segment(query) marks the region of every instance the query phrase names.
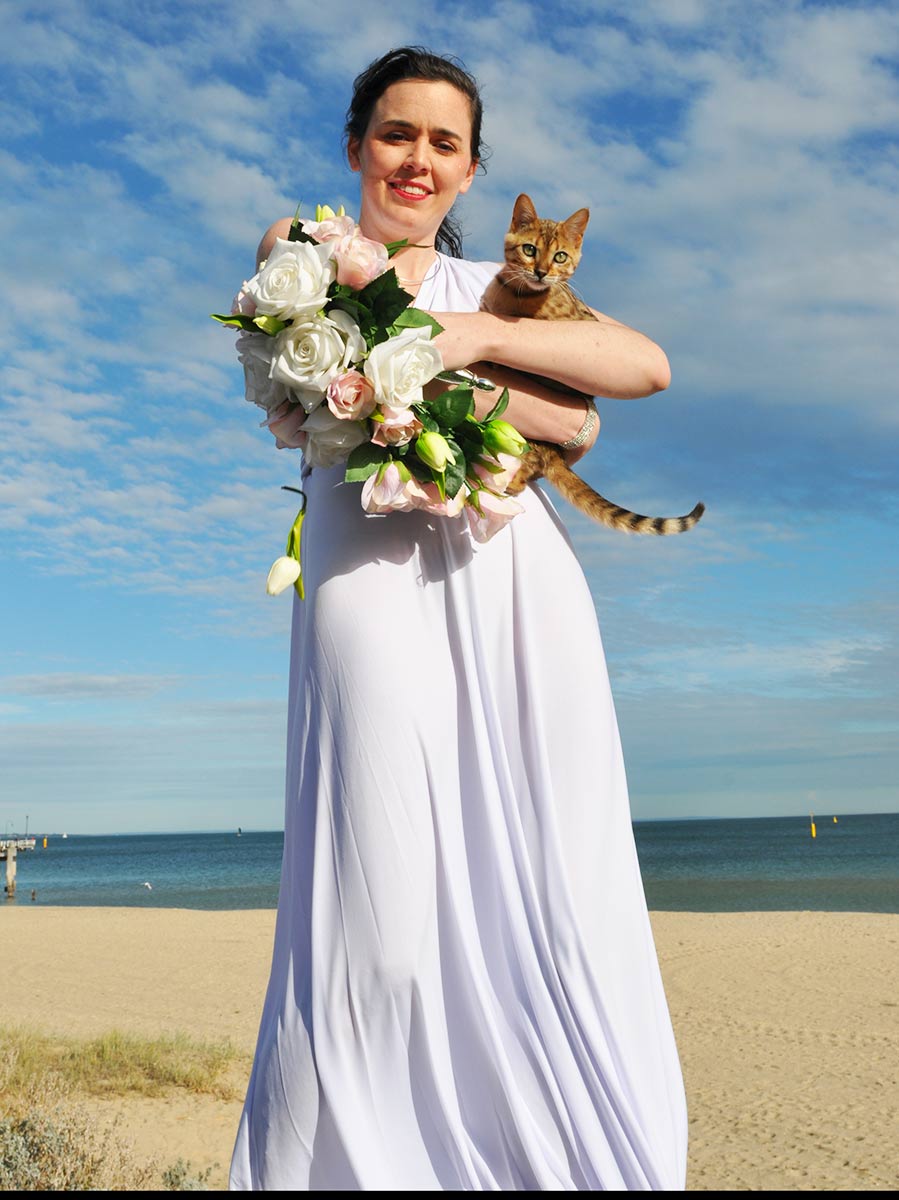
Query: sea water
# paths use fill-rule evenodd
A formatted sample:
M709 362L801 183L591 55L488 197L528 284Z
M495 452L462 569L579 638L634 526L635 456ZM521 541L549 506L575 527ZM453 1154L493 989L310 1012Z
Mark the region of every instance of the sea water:
M808 817L635 822L634 830L648 904L652 910L703 911L801 910L899 912L899 814L849 815L834 823L830 815L816 818L817 836L812 839ZM276 907L283 845L282 832L217 833L49 837L46 850L39 836L36 850L18 853L17 904L38 904L231 909Z

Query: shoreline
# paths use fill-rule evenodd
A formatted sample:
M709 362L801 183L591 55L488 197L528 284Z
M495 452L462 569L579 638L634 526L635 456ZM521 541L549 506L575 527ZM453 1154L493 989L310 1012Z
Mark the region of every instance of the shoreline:
M894 1044L899 1004L899 914L840 912L775 912L699 913L656 910L650 916L685 1079L690 1120L689 1189L888 1189L897 1184L892 1125L899 1102ZM268 977L276 912L272 909L218 910L33 905L20 901L0 913L7 953L0 968L0 1027L21 1026L60 1036L89 1038L117 1029L151 1036L179 1031L204 1041L230 1040L247 1061L241 1069L245 1086ZM100 1120L120 1118L123 1135L135 1139L135 1154L187 1159L200 1169L217 1164L208 1186L223 1187L242 1103L181 1094L161 1100L134 1097L88 1102Z

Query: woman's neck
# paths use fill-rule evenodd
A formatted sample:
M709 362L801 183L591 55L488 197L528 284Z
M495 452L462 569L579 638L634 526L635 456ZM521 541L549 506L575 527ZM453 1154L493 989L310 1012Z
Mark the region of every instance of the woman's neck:
M437 253L433 245L427 246L411 245L396 252L391 259L391 266L395 269L400 283L406 290L417 293L418 288L434 268L437 258Z
M426 277L435 264L437 257L435 242L437 230L417 228L383 227L377 222L370 219L363 208L360 214L359 222L362 233L367 237L385 244L406 239L409 244L392 255L391 263L401 281L416 286Z

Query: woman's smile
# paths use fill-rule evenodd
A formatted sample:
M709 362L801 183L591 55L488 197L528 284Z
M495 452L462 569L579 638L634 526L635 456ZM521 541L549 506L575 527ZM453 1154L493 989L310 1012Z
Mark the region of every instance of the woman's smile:
M432 194L431 190L419 184L403 181L388 182L388 187L394 191L394 193L404 199L414 201L418 201L426 199Z

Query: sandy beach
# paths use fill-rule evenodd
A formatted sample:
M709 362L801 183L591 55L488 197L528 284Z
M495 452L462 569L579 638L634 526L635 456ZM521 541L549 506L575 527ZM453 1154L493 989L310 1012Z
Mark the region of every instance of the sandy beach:
M893 1189L898 1183L895 1146L899 1098L897 1042L899 1027L899 916L874 914L776 913L705 914L653 913L652 921L686 1082L690 1119L689 1189ZM20 903L0 909L0 1026L24 1026L53 1034L91 1036L117 1029L151 1035L179 1031L210 1042L228 1038L244 1054L235 1083L243 1087L254 1043L269 965L274 924L273 911L213 912L111 908L43 908ZM133 1098L90 1102L104 1120L120 1113L122 1133L133 1141L136 1155L189 1159L195 1168L214 1167L208 1186L223 1188L241 1103L178 1093L164 1099Z

